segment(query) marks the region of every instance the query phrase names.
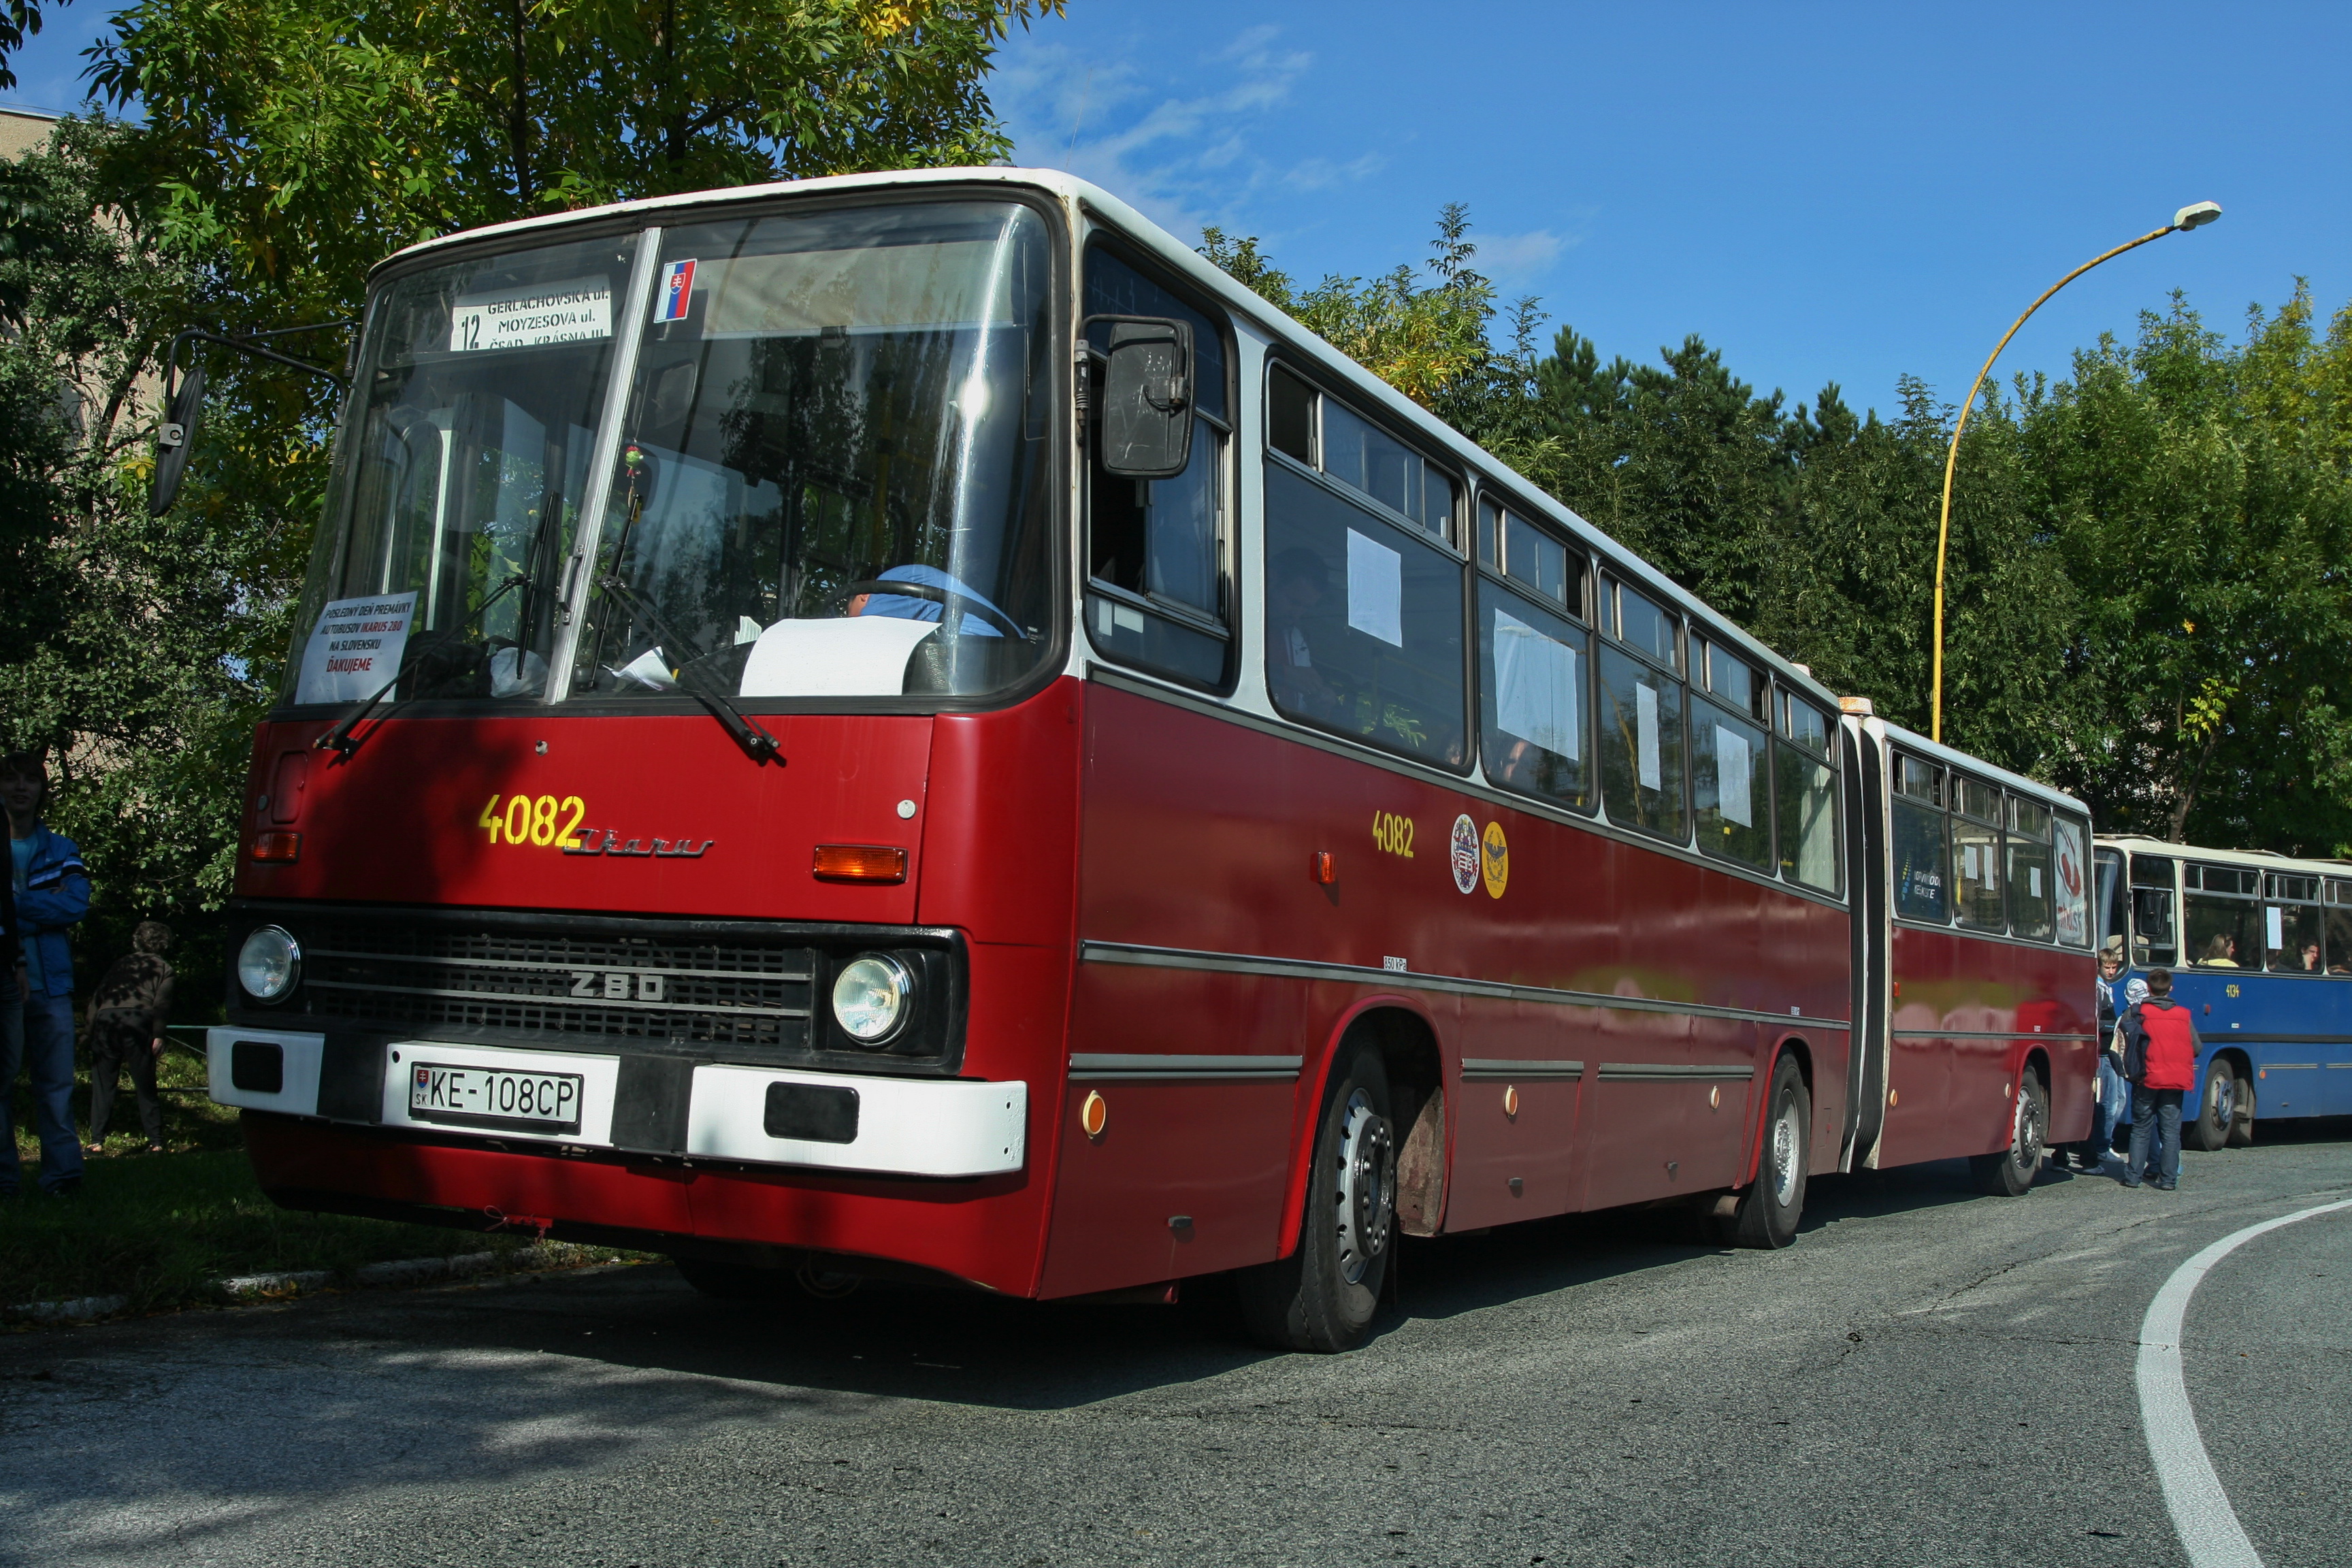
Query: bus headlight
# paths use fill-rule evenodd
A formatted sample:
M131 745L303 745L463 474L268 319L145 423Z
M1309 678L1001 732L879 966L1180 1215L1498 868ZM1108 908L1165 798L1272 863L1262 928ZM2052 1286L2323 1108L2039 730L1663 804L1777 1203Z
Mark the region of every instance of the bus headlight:
M274 1003L283 1000L299 981L302 955L298 942L290 933L277 925L264 925L250 932L242 944L236 961L236 977L245 993L260 1002Z
M838 1026L854 1041L863 1047L879 1047L897 1034L912 1007L914 982L908 969L893 957L870 953L856 958L839 970L833 989L832 1005Z

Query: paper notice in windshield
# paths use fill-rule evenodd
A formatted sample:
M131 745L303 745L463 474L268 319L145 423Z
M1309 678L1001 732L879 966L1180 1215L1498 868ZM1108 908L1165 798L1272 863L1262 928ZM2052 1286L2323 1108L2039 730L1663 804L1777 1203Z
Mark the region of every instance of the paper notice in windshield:
M399 670L418 594L414 592L342 600L326 605L304 650L296 695L297 703L338 703L363 700L389 683Z
M611 336L611 287L606 278L592 277L528 289L465 296L452 305L449 349L454 353L484 352L604 338Z

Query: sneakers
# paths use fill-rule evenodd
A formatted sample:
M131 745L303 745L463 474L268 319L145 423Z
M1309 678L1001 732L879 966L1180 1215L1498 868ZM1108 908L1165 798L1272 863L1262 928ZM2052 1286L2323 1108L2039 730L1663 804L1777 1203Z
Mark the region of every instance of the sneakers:
M2124 1177L2119 1184L2131 1189L2137 1189L2143 1184L2140 1179L2130 1177Z
M2177 1190L2177 1182L2159 1180L2153 1184L2156 1189L2164 1192L2172 1192Z

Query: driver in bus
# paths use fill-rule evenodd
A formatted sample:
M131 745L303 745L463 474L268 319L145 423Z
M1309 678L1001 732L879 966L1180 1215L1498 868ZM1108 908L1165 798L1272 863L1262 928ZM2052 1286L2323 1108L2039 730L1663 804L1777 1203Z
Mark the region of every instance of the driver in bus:
M944 619L944 605L933 599L913 595L884 595L868 592L853 595L845 605L845 617L869 616L937 622ZM875 582L903 582L932 587L970 601L1002 617L1007 625L1013 620L991 601L953 575L932 566L918 563L894 567L878 574ZM982 618L966 612L961 629L965 635L1001 637L1005 634Z

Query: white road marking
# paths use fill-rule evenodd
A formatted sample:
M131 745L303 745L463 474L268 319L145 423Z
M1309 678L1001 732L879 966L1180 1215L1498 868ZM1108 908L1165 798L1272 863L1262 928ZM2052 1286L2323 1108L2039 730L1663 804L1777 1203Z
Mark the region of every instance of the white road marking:
M2140 1328L2136 1378L2145 1433L2168 1508L2192 1568L2263 1568L2263 1562L2243 1530L2220 1482L2203 1444L2185 1387L2180 1343L2187 1307L2196 1289L2223 1258L2257 1236L2314 1216L2352 1207L2352 1198L2309 1208L2245 1227L2205 1247L2177 1268L2154 1298Z

